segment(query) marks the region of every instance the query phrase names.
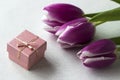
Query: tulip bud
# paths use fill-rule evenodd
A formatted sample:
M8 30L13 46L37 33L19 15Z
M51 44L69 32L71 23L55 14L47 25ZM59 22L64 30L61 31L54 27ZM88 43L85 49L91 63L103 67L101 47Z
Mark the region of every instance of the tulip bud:
M82 59L83 64L88 67L95 68L101 68L111 65L116 59L116 55L114 54L116 47L115 42L114 44L111 40L107 39L101 39L103 40L99 40L97 41L92 43L85 47L77 53L77 57L78 56L81 61Z
M61 28L56 32L56 36L57 34L59 36L57 41L61 44L63 48L67 48L79 46L82 46L88 43L93 39L95 31L95 28L92 23L88 22L89 21L85 18L78 18L80 19L76 19L65 24L61 26Z
M45 16L43 20L47 25L51 26L51 29L48 29L49 32L55 33L55 31L57 31L58 27L59 27L65 23L72 20L83 17L83 11L79 8L73 5L69 4L62 3L58 3L56 4L52 4L45 7L44 8L45 12L46 10L48 14L46 15ZM57 28L55 28L56 26Z

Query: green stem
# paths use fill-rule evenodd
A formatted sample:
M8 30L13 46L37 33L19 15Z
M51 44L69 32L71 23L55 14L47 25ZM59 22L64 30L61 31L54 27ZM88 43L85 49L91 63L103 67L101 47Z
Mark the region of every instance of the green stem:
M118 59L120 59L120 46L117 46L115 53Z
M117 46L117 51L120 52L120 46Z
M90 18L102 12L98 12L96 13L84 14L85 17L90 17Z
M119 4L120 4L120 0L111 0L113 1Z
M120 45L120 36L118 37L110 38L116 45Z
M116 49L115 54L116 52L117 58L119 58L120 60L120 37L116 37L109 39L112 40L116 45Z
M96 15L102 12L99 12L95 13L86 14L83 16L91 18ZM89 19L89 22L93 23L93 24L95 27L103 23L105 23L105 21L103 21L91 22Z
M103 21L96 21L98 22L93 22L93 25L96 27L101 24L106 23Z

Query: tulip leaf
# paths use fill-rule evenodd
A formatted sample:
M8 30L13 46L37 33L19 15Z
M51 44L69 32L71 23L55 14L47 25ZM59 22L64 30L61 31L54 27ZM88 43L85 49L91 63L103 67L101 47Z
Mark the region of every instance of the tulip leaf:
M111 38L112 41L116 43L116 45L120 45L120 37L114 37L116 38Z
M120 0L111 0L113 1L120 4Z
M83 16L91 18L92 17L100 13L98 12L99 13L94 13L86 14Z
M114 21L120 20L120 7L110 10L102 12L94 16L90 19L90 22L96 22L101 21L101 22Z

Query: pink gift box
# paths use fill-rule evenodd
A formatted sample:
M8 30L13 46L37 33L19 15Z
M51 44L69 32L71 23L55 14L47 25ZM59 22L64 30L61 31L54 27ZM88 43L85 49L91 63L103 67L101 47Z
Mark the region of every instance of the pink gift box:
M20 65L24 68L30 70L28 69L32 69L30 68L37 63L44 57L44 53L46 49L46 41L42 39L37 36L26 30L24 31L19 35L7 44L7 50L9 54L9 58L16 63Z

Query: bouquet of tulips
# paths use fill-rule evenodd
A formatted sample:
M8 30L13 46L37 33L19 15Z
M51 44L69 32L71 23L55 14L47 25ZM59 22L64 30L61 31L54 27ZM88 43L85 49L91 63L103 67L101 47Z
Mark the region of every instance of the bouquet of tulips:
M110 39L104 39L96 41L91 43L94 37L96 29L96 26L100 26L99 25L109 21L116 21L120 20L120 7L115 8L107 11L100 12L88 14L84 14L84 12L78 7L71 4L61 3L55 3L57 4L52 4L45 7L44 8L45 11L47 11L47 15L44 15L43 20L49 27L44 29L58 37L57 41L63 48L67 48L78 47L83 48L77 53L77 57L82 61L85 66L93 68L102 68L111 65L117 59L117 55L114 53L117 53L117 50L119 50L120 41L120 37L118 37ZM120 1L118 0L112 0L119 4L120 4Z

